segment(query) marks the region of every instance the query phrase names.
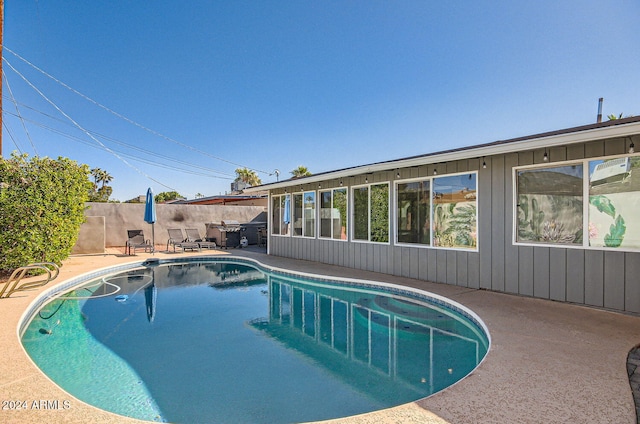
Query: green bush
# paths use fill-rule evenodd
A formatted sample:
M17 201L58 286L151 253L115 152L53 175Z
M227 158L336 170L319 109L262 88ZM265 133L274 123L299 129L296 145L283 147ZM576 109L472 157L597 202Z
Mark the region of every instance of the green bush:
M33 157L29 160L26 154L20 155L13 153L10 159L4 160L0 159L0 270L9 270L34 262L53 262L59 264L68 257L77 239L80 226L84 220L84 204L92 187L89 177L89 168L67 158L60 157L56 160L45 157Z

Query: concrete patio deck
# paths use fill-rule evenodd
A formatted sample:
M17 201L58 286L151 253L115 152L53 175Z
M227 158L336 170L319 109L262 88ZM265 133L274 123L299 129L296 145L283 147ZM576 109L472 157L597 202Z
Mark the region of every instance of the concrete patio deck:
M373 280L410 286L446 296L470 308L484 320L491 334L492 346L485 361L469 376L455 385L428 398L394 408L354 417L330 421L336 423L630 423L638 422L626 368L627 354L640 340L640 317L561 303L438 284L310 262L268 256L256 249L236 249L171 254L160 252L154 255L162 259L175 256L234 255L253 258L267 265L318 274ZM109 423L140 422L94 408L72 397L53 383L32 363L19 342L17 329L21 316L28 306L45 287L38 290L16 293L10 298L0 300L0 344L3 353L0 368L0 423L56 422L61 423ZM65 261L58 278L51 286L93 269L143 260L151 255L124 256L121 251L114 250L104 255L74 256ZM16 409L12 402L26 402L26 408Z

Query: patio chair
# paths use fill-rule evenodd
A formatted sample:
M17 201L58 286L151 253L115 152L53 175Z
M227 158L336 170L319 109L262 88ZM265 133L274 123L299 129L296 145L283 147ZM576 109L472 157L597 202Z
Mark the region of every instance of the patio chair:
M0 290L0 298L7 298L14 292L26 290L46 285L50 281L54 280L59 275L59 267L54 263L50 263L34 263L15 269L8 280L0 284L4 284ZM30 281L21 282L23 278L29 278L26 274L33 270L43 271L46 275L38 279Z
M181 229L168 229L169 237L167 244L167 250L169 250L169 246L173 246L173 251L176 252L176 247L181 248L183 252L189 249L193 251L196 250L200 251L200 247L198 243L190 241L186 238L185 238Z
M131 255L132 248L134 256L136 249L142 248L146 252L153 253L154 248L153 244L149 240L144 238L143 230L127 230L127 239L125 247L125 254Z
M215 249L216 245L215 241L208 241L200 237L199 231L193 227L185 229L187 236L186 240L190 242L194 242L198 244L200 248L206 248Z

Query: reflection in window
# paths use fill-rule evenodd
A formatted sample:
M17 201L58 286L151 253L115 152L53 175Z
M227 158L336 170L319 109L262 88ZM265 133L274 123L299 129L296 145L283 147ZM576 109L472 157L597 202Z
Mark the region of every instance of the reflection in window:
M281 220L280 216L281 212L280 200L280 196L272 196L272 204L271 227L271 234L280 234L280 224Z
M298 194L293 194L293 236L302 236L303 230L303 197L302 193Z
M537 242L567 244L583 244L583 164L575 164L555 167L521 170L517 172L517 192L518 206L517 229L517 240L521 242Z
M293 195L293 236L315 237L315 192L311 191L310 192L298 193Z
M370 240L374 242L389 242L389 185L386 184L371 185L371 229Z
M475 248L477 244L477 206L476 202L477 184L477 173L471 173L435 178L433 182L433 245L440 247Z
M304 192L304 226L303 235L306 237L315 237L316 207L316 193L313 191L309 192Z
M319 198L320 208L320 237L330 238L343 240L347 240L347 192L346 188L341 188L328 191L320 192Z
M354 204L353 217L354 239L357 240L368 240L368 203L369 199L368 195L369 191L368 187L361 187L353 189L353 200Z
M354 209L353 213L354 233L354 239L368 241L385 243L389 241L389 185L386 183L354 188L353 193Z
M430 244L430 213L431 205L430 180L405 183L401 183L397 185L397 243L405 243Z
M290 213L290 194L285 195L275 195L272 197L271 234L278 235L289 235Z
M640 208L640 157L624 157L606 160L594 160L589 162L589 246L617 248L621 247L640 248L640 226L635 225L638 221L636 217Z

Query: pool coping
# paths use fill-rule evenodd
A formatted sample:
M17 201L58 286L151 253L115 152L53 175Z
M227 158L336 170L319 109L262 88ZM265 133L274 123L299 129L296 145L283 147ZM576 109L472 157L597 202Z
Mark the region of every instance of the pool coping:
M629 350L637 345L640 332L640 317L562 303L434 283L305 261L270 256L243 250L234 253L245 258L257 258L261 264L271 267L302 269L307 273L377 281L424 290L458 302L478 314L491 332L491 350L477 369L457 384L423 400L382 411L331 421L336 423L407 422L452 423L481 422L605 422L636 423L635 409L625 365ZM0 364L0 399L69 399L68 395L44 377L27 358L17 337L19 319L43 288L1 301L3 319L0 323L0 344L8 360ZM39 422L47 419L67 423L93 422L98 423L143 422L112 414L74 401L69 410L0 410L0 422ZM101 269L130 262L132 258L113 254L87 258L73 257L66 261L61 272L62 283L93 268ZM139 254L138 259L152 256ZM216 251L212 254L229 254ZM202 256L186 254L177 256Z

